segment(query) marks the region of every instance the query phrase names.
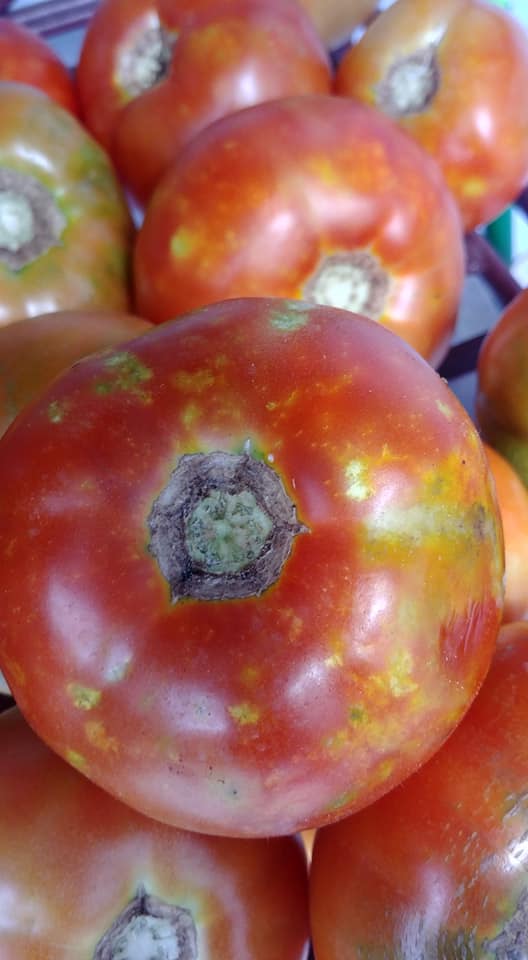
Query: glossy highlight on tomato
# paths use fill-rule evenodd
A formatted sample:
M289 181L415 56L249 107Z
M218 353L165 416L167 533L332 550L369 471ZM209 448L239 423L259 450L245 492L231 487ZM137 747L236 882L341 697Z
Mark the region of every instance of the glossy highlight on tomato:
M136 310L155 323L227 297L254 296L294 297L357 311L381 322L406 340L436 367L445 356L453 335L464 278L465 254L459 214L435 162L410 138L377 110L344 98L306 95L260 104L223 118L199 134L178 157L153 195L136 239L133 270Z
M0 839L0 953L3 960L54 960L76 957L94 960L151 960L155 957L186 960L201 960L208 957L224 960L306 960L308 948L308 907L306 858L299 838L287 837L259 840L238 840L187 833L147 819L103 792L53 753L32 732L15 707L0 716L0 753L2 757Z
M526 735L528 720L528 623L510 623L501 629L497 649L486 681L465 718L438 753L406 782L366 810L318 832L314 842L310 879L311 921L315 960L377 960L382 957L412 960L419 958L447 958L451 960L523 958L528 948L526 865L526 839L528 827L528 741Z
M130 307L129 265L132 236L132 221L123 190L107 155L76 118L36 88L17 83L1 83L0 88L0 326L28 317L59 310L84 308L126 311Z
M0 475L0 665L27 720L50 746L99 785L149 816L188 829L244 837L291 833L336 820L388 791L435 751L468 708L488 670L503 610L503 556L500 520L485 454L474 425L445 382L402 340L378 324L346 311L278 298L231 299L167 323L109 352L79 361L22 414L1 440Z
M458 203L466 231L494 218L517 198L528 181L528 113L521 107L528 85L528 34L516 18L501 5L478 0L398 0L375 19L359 42L346 50L337 70L334 87L337 93L358 99L385 112L435 157Z
M223 115L262 101L295 94L331 92L332 72L326 48L307 12L298 3L282 0L181 0L177 3L149 0L102 0L90 20L81 49L77 73L78 87L85 123L111 155L121 177L139 205L144 206L158 181L183 147L199 131Z

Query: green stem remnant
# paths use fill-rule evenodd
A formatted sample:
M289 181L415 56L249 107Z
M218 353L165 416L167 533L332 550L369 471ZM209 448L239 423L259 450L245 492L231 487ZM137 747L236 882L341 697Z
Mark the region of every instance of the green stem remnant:
M184 597L212 600L233 599L259 595L277 580L290 552L294 537L307 529L297 521L295 507L286 492L278 475L270 467L246 454L240 455L218 451L206 454L189 454L181 457L166 486L154 503L148 519L151 538L149 547L170 587L173 603Z

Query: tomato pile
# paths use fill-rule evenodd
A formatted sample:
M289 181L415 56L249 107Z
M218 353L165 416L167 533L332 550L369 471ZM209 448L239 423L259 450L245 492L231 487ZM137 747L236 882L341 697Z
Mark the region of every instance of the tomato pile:
M438 371L454 344L467 270L467 240L515 202L528 184L528 37L508 12L483 0L398 0L383 11L371 0L321 3L302 0L101 0L84 30L77 68L69 72L43 36L0 17L0 691L0 958L8 960L336 960L516 958L528 955L527 813L528 487L528 296L522 289L483 338L475 374L474 415L465 409Z

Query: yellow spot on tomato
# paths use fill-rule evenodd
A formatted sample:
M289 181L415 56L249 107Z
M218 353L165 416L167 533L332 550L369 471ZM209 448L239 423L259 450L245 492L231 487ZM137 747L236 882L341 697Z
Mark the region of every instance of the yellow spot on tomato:
M87 738L92 745L105 751L117 752L118 748L118 744L116 738L108 735L104 723L100 721L90 721L85 724L85 731Z
M228 707L228 711L235 721L241 725L256 724L260 718L260 710L254 705L248 702L242 702L242 703L234 705Z
M65 753L65 758L68 763L81 772L85 773L88 769L88 763L85 757L78 752L72 749L67 749Z
M182 225L172 236L170 246L170 251L172 256L177 259L184 259L192 255L196 249L199 243L197 235L193 231Z
M74 682L67 684L67 692L75 707L81 710L89 711L98 705L101 699L101 691L96 689L90 688Z
M329 668L338 668L343 666L343 660L342 656L338 653L334 653L327 657L324 661L325 666Z
M291 300L289 301L284 301L280 308L272 312L270 322L273 327L282 331L287 332L294 331L306 325L310 319L310 311L306 304L296 301Z
M413 659L411 653L407 650L403 650L398 652L392 660L390 666L389 687L392 694L396 697L400 697L412 692L417 689L417 684L412 678Z
M188 392L194 392L198 393L202 392L213 384L215 380L215 375L209 369L203 369L193 372L189 372L182 370L177 372L172 378L172 382L178 389Z
M260 668L250 665L242 667L241 675L241 679L244 684L248 686L254 686L258 681L260 677Z
M373 489L368 477L368 467L364 462L357 460L353 460L346 465L345 470L345 476L347 484L346 491L346 495L351 499L358 501L362 501L368 499L373 493Z
M462 182L461 187L463 195L470 198L474 197L477 198L483 196L486 192L488 188L486 181L484 179L476 177L471 177Z
M185 428L190 429L199 417L200 413L200 409L198 405L192 402L188 403L182 411L181 418L183 424Z

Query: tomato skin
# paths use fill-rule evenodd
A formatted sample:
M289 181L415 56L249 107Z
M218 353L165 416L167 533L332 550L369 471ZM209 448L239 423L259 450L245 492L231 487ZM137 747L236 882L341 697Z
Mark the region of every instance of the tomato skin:
M445 357L454 328L464 275L465 257L458 213L436 166L418 146L377 111L343 98L307 95L262 104L223 118L196 137L173 165L154 193L136 239L133 269L136 310L156 323L220 299L243 296L280 296L309 299L308 287L327 258L363 254L375 260L388 285L375 318L403 337L435 366ZM349 308L368 314L366 305L354 305Z
M19 269L11 266L6 257L5 247L0 247L0 326L41 313L78 308L127 310L129 306L129 257L132 238L132 223L124 195L108 157L77 120L39 90L22 84L4 83L0 85L0 176L29 177L63 223L58 239L46 250Z
M525 842L528 819L526 796L528 761L528 674L526 670L528 623L509 623L501 629L498 647L486 681L465 718L440 751L406 782L371 807L317 833L314 844L310 878L311 920L316 960L350 960L388 956L409 960L415 957L485 957L522 956L526 949L525 903L526 899Z
M142 885L148 894L190 910L197 926L199 957L221 957L225 960L304 960L308 947L307 873L304 853L299 838L289 837L260 840L238 840L186 833L148 820L107 795L49 750L32 732L15 707L0 716L0 734L2 758L0 852L3 903L0 927L0 950L3 960L62 960L75 956L92 957L97 942ZM37 883L34 863L39 862Z
M377 0L301 0L302 4L310 14L326 44L331 48L346 40L355 28L363 24L377 10Z
M0 662L22 712L43 739L100 785L154 818L206 832L244 836L290 833L337 819L389 789L435 750L468 707L488 668L502 614L503 562L500 522L487 462L474 426L444 381L401 340L379 325L344 311L276 299L229 300L159 327L117 351L80 361L19 417L0 442L0 549L4 570L0 586ZM265 463L280 480L303 525L275 582L260 594L231 599L174 601L153 548L148 519L182 454L248 451L249 461Z
M436 158L460 207L466 230L470 230L496 216L517 197L528 180L528 116L519 108L528 85L528 35L513 16L493 4L474 0L400 0L377 18L357 45L348 49L340 62L335 79L335 91L385 109L380 100L380 92L391 68L397 61L431 45L434 50L438 72L436 93L424 108L394 118Z
M485 450L495 483L499 507L502 521L505 546L505 595L503 615L503 623L528 619L528 588L526 574L528 567L528 491L514 467L497 451L485 443Z
M144 0L102 0L88 26L78 64L78 85L86 124L110 151L121 177L139 205L145 205L159 179L188 140L214 120L237 109L280 96L331 91L332 73L325 47L309 17L300 5L279 0L222 0L165 4ZM132 93L122 74L133 57L139 35L158 24L173 40L165 75L146 88Z
M43 37L21 24L7 17L1 17L0 22L0 81L9 81L29 84L40 89L65 109L78 116L80 109L77 96L76 84L67 68Z
M147 331L151 326L149 322L130 314L99 311L70 311L66 310L24 319L0 328L0 436L20 411L60 373L82 357L115 345Z
M482 435L489 445L499 451L513 466L528 487L528 290L524 289L506 307L495 324L487 333L480 349L477 364L477 384L475 414Z

